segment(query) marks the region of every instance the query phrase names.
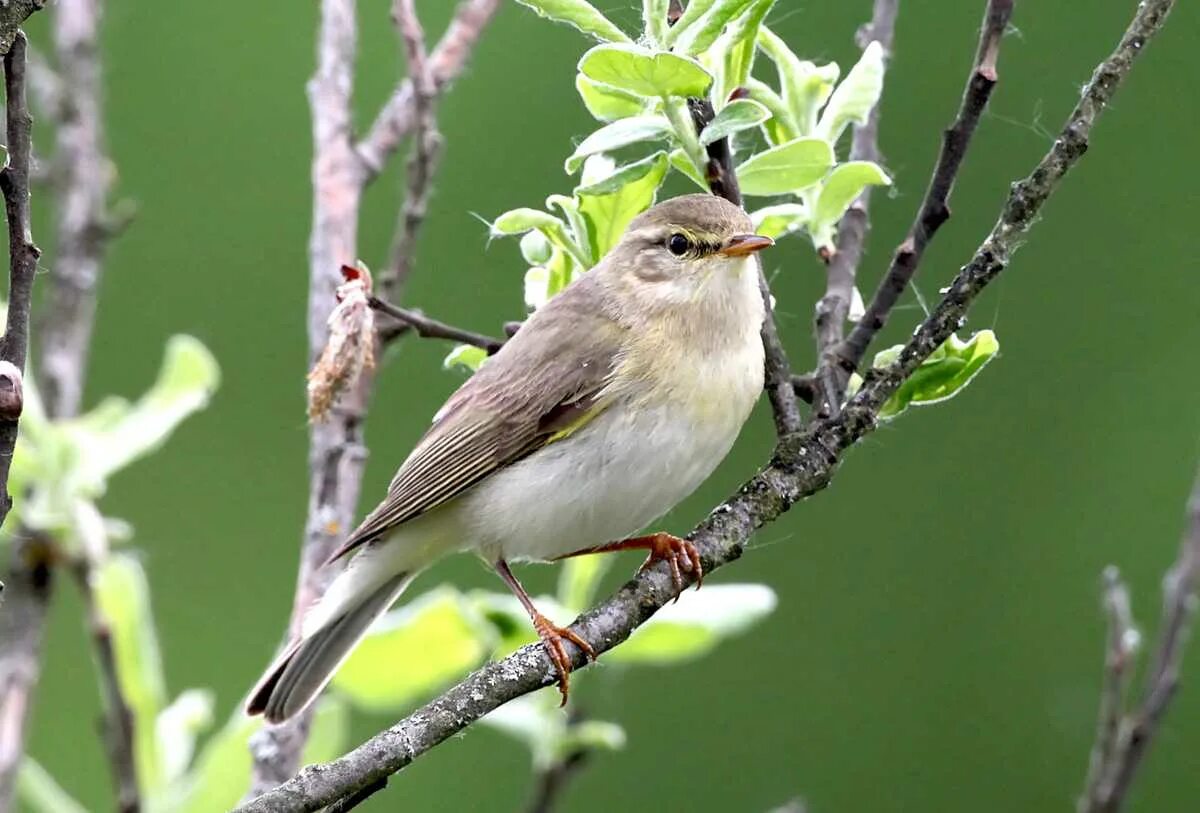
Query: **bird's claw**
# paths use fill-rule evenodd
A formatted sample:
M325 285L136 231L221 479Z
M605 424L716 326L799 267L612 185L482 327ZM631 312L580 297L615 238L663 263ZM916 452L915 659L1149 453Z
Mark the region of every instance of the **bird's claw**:
M649 555L639 570L639 574L659 561L664 561L668 563L676 593L675 599L677 602L684 588L683 571L692 573L698 590L702 584L704 572L699 551L692 542L666 533L654 534Z
M557 626L544 616L539 614L534 620L533 625L545 648L558 676L558 686L562 699L560 707L566 705L569 693L569 675L571 671L571 660L567 654L563 641L565 639L576 645L590 661L596 661L596 653L588 642L569 628Z

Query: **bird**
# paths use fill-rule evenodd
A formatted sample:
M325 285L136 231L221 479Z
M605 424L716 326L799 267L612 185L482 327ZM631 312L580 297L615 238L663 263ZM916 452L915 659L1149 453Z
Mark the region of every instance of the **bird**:
M632 219L617 244L596 264L531 314L515 334L450 396L394 477L384 498L321 567L336 569L328 588L303 614L299 629L248 695L245 712L277 723L292 718L313 702L374 621L391 606L419 572L450 553L471 551L490 563L523 605L554 666L563 704L567 703L571 662L564 642L571 642L593 661L596 653L584 638L543 616L511 570L510 562L553 561L581 554L634 549L649 551L642 568L666 560L678 598L687 572L700 587L702 561L693 543L662 531L637 536L699 487L729 453L762 390L765 364L760 332L765 313L756 254L774 241L757 233L743 209L716 195L692 194L661 201Z

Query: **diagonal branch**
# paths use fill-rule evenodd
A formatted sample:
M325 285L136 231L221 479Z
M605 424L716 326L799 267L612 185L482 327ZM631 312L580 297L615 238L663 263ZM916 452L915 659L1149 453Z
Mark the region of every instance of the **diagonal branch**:
M420 311L402 308L377 297L371 297L368 301L371 308L400 322L405 327L414 331L421 337L451 340L481 348L493 355L504 344L505 340L496 338L453 326L426 316ZM387 335L386 330L381 332Z
M1099 66L1051 148L1027 177L1013 185L995 226L927 319L919 326L892 366L869 373L862 388L837 417L817 422L780 440L771 463L717 508L688 535L701 553L706 574L740 557L754 531L779 517L799 500L823 489L831 480L844 452L875 429L877 410L935 349L949 337L984 288L1006 268L1012 255L1069 169L1085 154L1092 127L1152 36L1161 28L1174 0L1143 0L1128 32L1109 58ZM535 644L480 669L433 701L337 760L309 767L278 788L238 808L241 813L317 810L403 769L416 758L511 699L555 683L555 673L543 647ZM580 617L572 627L600 653L617 646L675 595L666 566L658 566L625 584L614 596ZM572 648L574 669L585 666L581 652Z
M462 73L482 32L500 6L500 0L462 0L443 36L429 57L428 70L433 79L435 92L441 92ZM364 182L370 182L381 172L390 155L396 151L404 137L414 128L416 121L412 76L400 82L373 122L368 132L355 147L364 175Z
M997 81L996 66L1000 42L1012 13L1013 0L988 0L976 56L955 122L944 132L941 150L926 194L907 236L896 250L887 273L880 283L864 315L852 330L850 336L826 352L822 365L839 364L846 377L858 368L873 338L885 325L889 315L915 274L928 244L940 227L950 216L948 201L974 132Z
M837 413L844 396L849 377L827 354L844 339L844 329L854 293L857 270L863 253L866 236L870 229L869 208L872 187L867 185L850 206L838 225L834 252L826 261L826 294L817 302L814 321L818 365L815 382L819 388L819 395L813 394L817 404L816 414L821 418ZM879 42L886 59L891 55L899 0L874 0L872 20L860 29L856 37L859 47L865 50L872 42ZM877 102L870 112L866 122L853 128L850 160L881 163L878 136L880 106Z

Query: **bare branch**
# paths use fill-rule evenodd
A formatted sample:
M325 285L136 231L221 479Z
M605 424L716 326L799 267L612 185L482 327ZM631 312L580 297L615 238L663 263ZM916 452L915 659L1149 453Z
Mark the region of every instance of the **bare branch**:
M428 63L424 35L412 0L396 0L393 9L393 17L404 41L412 92L414 127L413 149L408 162L406 191L392 245L389 267L379 278L380 290L387 299L397 299L412 269L418 234L427 212L428 201L441 149L441 137L437 130L435 112L436 84Z
M455 15L429 59L429 72L433 79L435 91L440 92L462 73L480 36L500 5L500 0L462 0L456 11ZM362 165L365 183L373 180L382 170L389 156L397 150L401 141L415 127L416 119L413 101L414 92L411 77L403 80L397 87L374 121L369 131L355 148Z
M753 531L779 517L797 501L821 490L831 481L845 451L875 429L877 411L908 376L951 334L984 288L1007 267L1011 254L1035 222L1043 204L1056 191L1066 173L1085 153L1092 126L1132 67L1133 60L1161 27L1174 0L1143 0L1131 28L1112 55L1097 69L1052 147L1029 176L1013 185L996 225L967 265L960 271L930 316L918 327L893 366L869 373L861 390L838 415L782 437L770 464L718 507L688 535L701 554L706 574L740 557ZM337 760L307 768L280 787L238 808L241 813L264 811L312 811L332 803L406 767L411 761L509 700L556 682L555 672L543 646L535 644L485 666L414 713ZM581 616L571 627L601 654L619 644L675 595L666 565L650 568L626 584L611 598ZM572 647L573 668L585 667L583 655Z
M827 352L824 364L838 363L846 376L857 369L875 335L883 328L891 311L915 274L929 241L950 215L948 200L977 124L997 82L996 63L1000 42L1012 13L1013 0L989 0L982 27L977 53L955 122L944 132L941 151L922 204L906 238L896 250L887 273L880 283L864 315L854 327L849 337Z
M870 229L869 204L872 186L867 185L852 204L838 225L834 252L826 261L826 292L815 307L815 329L818 366L815 380L821 394L809 400L817 404L816 414L822 417L837 414L850 376L827 354L844 339L844 329L852 301L857 270L864 248L865 238ZM879 42L887 59L891 55L899 0L874 0L872 20L860 29L856 38L860 47L865 50L872 42ZM881 157L878 145L879 103L872 108L866 122L853 128L850 160L880 162Z
M405 309L375 297L371 297L368 301L372 308L391 317L417 333L420 337L451 340L481 348L493 355L506 341L504 340L455 327L428 317L416 310Z
M553 764L537 773L535 792L527 813L552 813L557 807L567 785L588 762L592 754L588 749L581 748L571 752Z
M45 6L45 0L5 0L0 6L0 56L8 54L13 46L20 32L20 27L29 16Z

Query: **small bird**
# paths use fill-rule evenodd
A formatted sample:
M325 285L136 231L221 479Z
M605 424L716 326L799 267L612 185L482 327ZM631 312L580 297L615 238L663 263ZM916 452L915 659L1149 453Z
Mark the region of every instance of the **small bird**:
M323 596L307 609L297 635L250 693L246 711L277 723L298 714L315 699L368 628L396 599L419 572L447 553L472 550L493 566L523 604L556 669L563 704L568 698L570 663L563 640L596 657L588 641L542 616L510 569L512 561L550 561L586 553L635 549L650 551L643 568L661 560L669 563L677 594L687 571L699 585L704 572L693 544L665 533L633 536L677 505L705 480L729 452L762 389L764 357L760 337L764 308L754 254L774 241L754 233L752 221L739 207L713 195L693 194L664 201L633 219L618 244L594 267L533 313L517 333L449 398L391 482L386 496L323 566L340 569Z

